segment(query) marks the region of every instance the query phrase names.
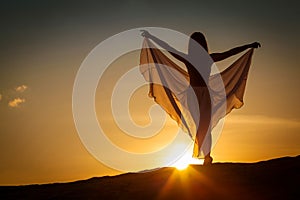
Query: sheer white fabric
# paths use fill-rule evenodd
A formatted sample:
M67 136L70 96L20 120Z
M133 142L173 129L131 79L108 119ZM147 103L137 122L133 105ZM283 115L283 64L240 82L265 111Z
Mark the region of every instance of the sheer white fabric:
M170 59L149 40L145 38L140 56L140 71L150 86L149 95L169 114L171 118L175 120L182 129L189 134L191 138L195 141L193 157L202 157L211 151L211 130L216 126L220 119L224 117L234 108L239 108L243 106L243 98L249 69L253 53L253 49L249 50L226 69L219 74L210 76L208 83L208 87L191 87L189 83L189 74Z

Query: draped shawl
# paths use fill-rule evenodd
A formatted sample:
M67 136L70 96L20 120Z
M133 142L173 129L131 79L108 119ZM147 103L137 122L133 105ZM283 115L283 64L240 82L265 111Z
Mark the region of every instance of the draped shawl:
M194 141L197 133L199 118L195 113L199 113L197 105L194 108L188 105L188 99L196 96L189 83L189 74L182 68L174 62L161 50L156 47L149 39L145 38L140 55L140 72L149 83L149 96L154 98L155 102L161 106L170 116L170 117L176 121L183 131L187 132ZM253 49L250 49L232 64L219 74L211 75L209 78L208 84L212 107L211 114L211 130L216 126L220 119L224 118L226 114L230 113L233 108L237 109L242 107L244 103L243 100L249 70L253 53ZM194 104L198 104L196 100Z

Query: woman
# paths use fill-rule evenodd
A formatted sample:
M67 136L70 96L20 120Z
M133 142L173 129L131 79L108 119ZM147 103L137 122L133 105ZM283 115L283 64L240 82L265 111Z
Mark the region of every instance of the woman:
M142 30L142 36L152 40L157 44L169 52L173 56L177 59L184 63L187 69L189 76L190 84L194 91L197 97L199 109L201 117L199 122L195 140L194 151L193 157L200 157L200 148L205 155L204 160L204 165L208 165L212 163L212 158L210 154L211 138L211 101L207 84L209 79L211 70L210 67L206 69L201 69L201 75L199 72L188 60L187 57L190 60L200 54L199 50L194 45L196 41L199 44L209 53L207 43L204 35L200 32L194 32L190 37L189 46L187 55L183 53L178 51L169 45L165 42L154 36L149 33L148 31ZM215 53L209 54L213 61L216 62L220 61L237 54L249 48L257 48L261 46L258 42L256 42L249 44L245 45L234 48L222 53ZM205 145L203 142L205 138ZM201 146L208 145L205 147Z

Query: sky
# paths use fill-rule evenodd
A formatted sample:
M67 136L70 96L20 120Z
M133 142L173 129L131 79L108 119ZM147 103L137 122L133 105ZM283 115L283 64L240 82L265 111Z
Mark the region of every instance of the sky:
M201 31L206 35L210 52L221 52L230 48L256 41L261 42L262 48L255 50L247 84L244 107L234 111L227 117L222 134L212 153L216 162L252 162L284 156L294 156L300 154L300 139L299 72L299 6L297 1L226 1L225 5L223 1L140 1L30 1L2 1L0 8L1 31L0 37L0 185L13 185L70 181L98 176L119 174L120 172L106 166L95 159L86 149L80 140L74 124L72 112L72 95L74 80L82 62L92 49L109 37L125 30L141 27L162 27L172 29L189 35L195 31ZM172 131L177 125L168 118L165 132L148 144L129 143L125 136L120 135L117 128L111 123L103 110L107 108L107 97L105 92L110 86L102 88L105 83L105 78L99 82L96 97L97 115L105 127L111 131L109 136L116 144L133 151L151 151L157 147L152 144L163 145L166 139L172 136ZM153 101L147 97L147 87L143 87L134 95L133 102L144 102L130 104L133 110L139 113L147 112L144 108L152 105ZM125 71L117 68L131 64L138 64L138 57L134 55L128 57L132 60L122 63L122 58L112 67L106 78L110 78L109 74L120 73ZM149 118L139 115L135 119L141 124L149 123ZM228 66L236 57L220 63L220 68Z

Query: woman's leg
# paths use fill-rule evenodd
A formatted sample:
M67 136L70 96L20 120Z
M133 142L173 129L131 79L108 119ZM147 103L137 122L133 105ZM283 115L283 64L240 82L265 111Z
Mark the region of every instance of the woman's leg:
M212 140L211 131L210 131L208 132L207 133L207 134L203 144L202 147L204 155L205 155L204 162L203 164L206 165L210 165L212 163L213 159L210 154L211 150Z
M195 147L194 146L194 151L198 153L197 157L201 155L198 154L202 153L204 154L205 158L204 164L211 164L212 162L212 158L210 155L211 147L212 143L211 130L210 124L211 120L211 102L209 92L207 89L206 92L199 98L198 99L199 102L200 118L199 124L196 136ZM195 148L199 148L197 149L195 149Z

